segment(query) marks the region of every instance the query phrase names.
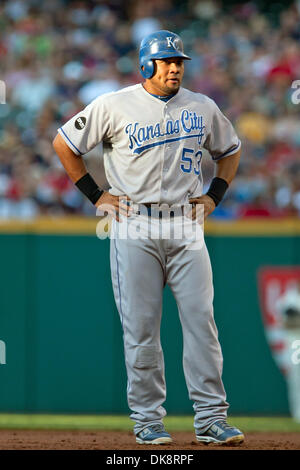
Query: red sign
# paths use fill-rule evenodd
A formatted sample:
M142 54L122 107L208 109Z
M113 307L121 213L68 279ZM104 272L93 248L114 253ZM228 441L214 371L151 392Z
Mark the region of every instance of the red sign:
M262 317L265 330L266 337L272 352L274 359L281 371L285 374L288 368L286 344L282 318L280 311L276 307L277 302L287 290L292 288L300 281L300 267L276 267L273 266L261 268L258 273L258 279L260 299Z

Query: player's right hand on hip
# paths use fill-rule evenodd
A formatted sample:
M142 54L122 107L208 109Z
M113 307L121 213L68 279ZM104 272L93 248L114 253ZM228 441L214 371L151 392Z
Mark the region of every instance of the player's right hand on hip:
M121 216L129 217L131 212L131 208L129 203L130 199L126 195L122 196L114 196L108 192L104 192L98 200L95 205L97 208L97 215L102 215L106 216L106 215L110 216L119 222L122 222Z
M192 220L198 219L197 218L197 207L198 205L202 205L202 211L198 211L200 215L200 220L203 222L214 210L216 206L212 198L205 194L197 198L193 198L189 199L189 203L193 205L192 211L191 212L191 216Z

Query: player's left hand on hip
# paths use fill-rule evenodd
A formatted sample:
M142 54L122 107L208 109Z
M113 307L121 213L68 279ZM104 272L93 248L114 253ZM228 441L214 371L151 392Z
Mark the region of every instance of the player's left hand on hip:
M104 192L96 204L98 216L101 212L105 215L108 215L115 219L118 222L122 222L121 216L129 217L131 212L130 201L126 195L122 196L114 196L108 192Z
M210 215L213 212L216 206L212 198L207 195L203 195L198 198L193 198L189 199L189 203L194 205L193 206L190 217L191 217L193 221L197 219L201 224L201 219L205 220L209 214ZM202 205L202 207L199 206Z

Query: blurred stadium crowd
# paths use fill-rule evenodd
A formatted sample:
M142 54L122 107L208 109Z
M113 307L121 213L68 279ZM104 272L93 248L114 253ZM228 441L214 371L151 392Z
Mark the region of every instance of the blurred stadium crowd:
M170 29L182 35L186 52L194 59L187 64L183 86L210 96L233 123L243 143L242 159L238 174L223 202L214 213L214 217L227 218L300 216L300 105L292 103L292 82L300 78L300 2L287 2L275 11L279 4L269 2L271 10L262 9L252 2L228 6L227 2L209 0L203 1L150 0L144 1L91 0L81 1L52 0L48 2L33 0L5 0L0 3L0 79L6 83L6 104L0 104L0 218L30 218L39 215L94 214L94 208L69 181L52 148L52 142L58 127L98 95L142 81L137 69L137 49L143 36L157 29ZM208 156L203 163L204 181L206 186L213 175L213 165ZM94 150L95 157L100 159L101 147Z

